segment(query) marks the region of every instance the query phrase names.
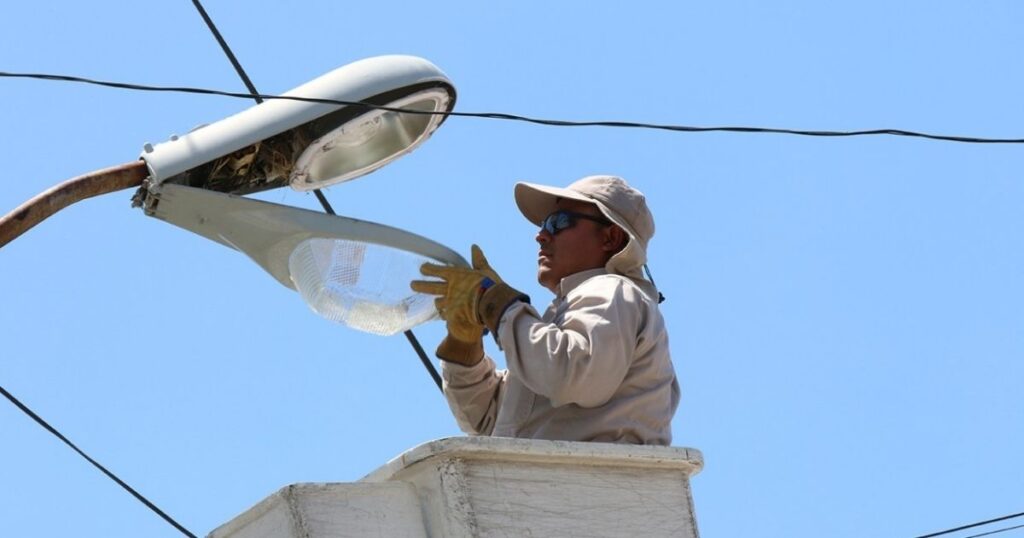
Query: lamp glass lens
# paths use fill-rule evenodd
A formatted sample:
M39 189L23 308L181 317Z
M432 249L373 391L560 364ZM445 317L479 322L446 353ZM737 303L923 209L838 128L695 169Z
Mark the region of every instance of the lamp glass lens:
M405 331L437 316L433 296L413 292L409 287L409 281L420 278L419 268L423 263L435 261L406 251L375 244L339 239L312 238L299 243L289 258L289 268L293 282L303 299L314 312L326 318L365 332L382 335L390 335Z
M445 90L433 87L387 104L388 107L423 112L418 114L379 110L373 110L352 119L315 140L304 150L297 160L288 180L294 189L302 191L317 189L359 177L375 170L410 151L425 140L440 123L444 116L425 112L441 112L447 109L449 97Z

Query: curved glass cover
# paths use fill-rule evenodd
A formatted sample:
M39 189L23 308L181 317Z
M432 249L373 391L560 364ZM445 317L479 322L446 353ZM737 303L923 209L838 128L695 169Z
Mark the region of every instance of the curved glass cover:
M414 292L409 287L410 281L420 278L419 268L423 263L436 261L410 252L376 244L339 239L313 238L299 243L288 260L292 280L303 299L317 314L355 329L379 335L390 335L406 331L419 324L437 318L433 296Z
M350 180L373 171L409 152L428 138L445 117L441 114L427 114L427 112L446 112L450 97L447 91L441 88L430 88L389 103L388 107L419 111L424 113L408 113L380 110L371 110L352 119L315 140L299 155L288 181L294 190L307 191Z

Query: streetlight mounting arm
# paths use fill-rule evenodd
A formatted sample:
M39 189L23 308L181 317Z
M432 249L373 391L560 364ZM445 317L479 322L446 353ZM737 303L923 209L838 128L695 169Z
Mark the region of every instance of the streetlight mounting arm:
M12 241L28 230L67 206L85 199L133 187L138 187L150 173L144 161L138 160L84 174L65 181L35 196L4 216L0 218L0 248Z

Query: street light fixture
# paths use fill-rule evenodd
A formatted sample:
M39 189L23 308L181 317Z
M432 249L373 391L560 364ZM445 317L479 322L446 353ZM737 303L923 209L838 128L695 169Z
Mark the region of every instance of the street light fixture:
M428 61L416 57L394 55L365 59L337 69L284 94L285 99L272 99L242 112L155 146L147 145L140 157L149 167L151 188L166 182L237 194L245 194L291 184L292 188L303 191L317 189L365 175L411 151L424 142L443 121L455 104L455 89L444 73ZM357 102L389 109L332 103L327 101ZM321 100L317 102L292 100L288 97Z
M455 88L443 72L426 60L410 56L379 56L344 66L262 104L157 145L146 144L138 162L80 176L34 198L0 220L0 247L58 210L84 198L142 184L133 202L150 215L245 253L282 284L297 291L315 312L351 327L376 334L394 334L436 317L433 298L413 292L407 287L424 261L469 266L459 254L426 238L388 226L245 198L241 195L289 185L299 191L313 190L366 175L420 146L435 131L455 105Z

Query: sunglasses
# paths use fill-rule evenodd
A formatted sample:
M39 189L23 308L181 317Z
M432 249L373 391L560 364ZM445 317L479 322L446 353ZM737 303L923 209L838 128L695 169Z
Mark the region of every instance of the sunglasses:
M579 219L583 219L593 221L605 226L613 224L611 222L602 217L578 213L565 210L559 210L548 215L541 223L541 228L553 236L566 229L573 227Z

